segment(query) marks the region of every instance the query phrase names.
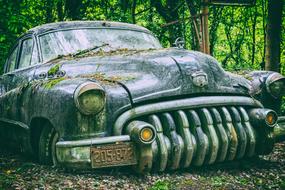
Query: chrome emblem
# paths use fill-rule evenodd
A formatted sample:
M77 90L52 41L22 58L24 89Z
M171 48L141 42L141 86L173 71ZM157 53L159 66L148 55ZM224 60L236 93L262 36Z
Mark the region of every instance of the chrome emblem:
M194 73L193 72L192 77L193 83L194 85L199 87L203 87L207 85L208 85L208 77L206 73L202 71L198 71Z

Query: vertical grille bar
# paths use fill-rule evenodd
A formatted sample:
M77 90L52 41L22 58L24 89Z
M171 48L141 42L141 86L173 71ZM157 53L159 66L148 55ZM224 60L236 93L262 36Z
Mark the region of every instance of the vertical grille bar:
M214 126L216 130L219 140L220 147L219 148L218 154L217 161L220 162L224 161L226 158L229 146L229 140L226 132L222 124L222 119L220 114L216 108L211 108L210 110L213 118L214 124Z
M230 109L229 109L233 119L233 123L238 136L238 143L239 141L238 147L237 154L236 158L239 159L243 157L244 157L247 145L247 136L245 131L241 123L241 119L240 115L238 111L235 107L230 107Z
M191 133L195 136L197 147L193 161L193 165L197 166L201 166L204 162L207 151L209 148L209 143L208 138L204 133L201 127L201 123L200 119L198 115L194 110L190 110L187 114L188 118L189 118L190 126Z
M236 132L233 125L231 116L228 110L224 107L223 107L219 110L220 112L222 117L223 123L224 127L225 125L225 130L227 134L229 141L229 147L227 155L227 160L232 160L235 158L237 151L238 144L238 140Z
M246 133L247 133L248 140L248 144L246 152L246 155L249 157L253 156L255 154L256 140L256 135L254 130L249 121L249 117L245 109L241 107L239 107L238 110L240 111L241 117L242 122Z
M184 144L182 138L177 134L176 130L175 123L172 117L169 113L163 113L161 116L161 118L163 129L170 140L172 145L171 151L171 155L168 156L171 158L170 166L170 169L177 169L179 166L184 147Z
M158 147L158 165L158 171L164 171L167 165L168 158L168 154L167 145L165 141L165 138L163 132L163 128L161 123L159 117L155 115L151 115L149 118L150 123L155 127L157 134L156 142Z
M194 151L194 147L195 145L193 143L192 136L189 130L189 123L186 114L182 111L180 110L174 113L175 122L176 121L177 123L177 131L182 138L184 142L184 152L181 165L182 167L187 168L191 163L193 157Z
M216 160L219 148L219 141L215 130L213 124L213 120L211 115L208 109L204 108L199 110L199 114L201 118L202 124L202 128L204 132L205 132L209 139L209 147L205 162L208 164L211 164L215 162Z

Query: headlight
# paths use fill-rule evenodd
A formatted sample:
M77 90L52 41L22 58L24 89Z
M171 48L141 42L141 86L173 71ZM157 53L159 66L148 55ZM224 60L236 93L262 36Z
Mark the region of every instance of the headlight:
M266 83L266 88L269 93L275 98L279 98L283 96L285 96L285 79L281 74L277 73L273 73L267 78Z
M105 95L105 93L102 87L95 83L91 82L87 82L79 86L76 90L74 96L75 104L81 113L88 115L96 114L100 112L104 108L106 100Z

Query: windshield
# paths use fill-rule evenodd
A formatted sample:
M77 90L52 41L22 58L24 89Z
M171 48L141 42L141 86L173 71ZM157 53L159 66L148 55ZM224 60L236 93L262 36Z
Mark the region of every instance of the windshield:
M53 32L45 34L39 37L40 41L41 49L43 57L43 62L48 61L62 55L74 54L84 50L93 48L96 50L99 49L105 51L109 51L119 49L139 50L150 49L157 49L162 47L159 42L153 35L143 32L129 30L115 29L97 29L77 29ZM100 48L94 48L95 47L102 47Z

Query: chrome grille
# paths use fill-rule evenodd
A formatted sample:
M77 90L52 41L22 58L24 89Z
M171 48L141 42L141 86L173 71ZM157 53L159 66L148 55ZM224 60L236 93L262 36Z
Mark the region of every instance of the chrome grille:
M255 130L250 124L248 115L244 107L238 106L230 106L228 107L214 107L195 109L180 110L162 113L148 115L141 118L152 124L157 129L157 138L153 145L154 153L153 161L158 170L162 171L168 168L172 169L185 168L189 167L190 165L199 166L211 164L228 160L239 159L246 157L252 157L255 153L256 139Z
M186 168L192 165L197 166L205 165L252 156L256 153L256 143L257 145L256 131L249 122L249 118L247 110L254 108L259 108L263 106L257 101L249 97L235 96L213 96L209 97L199 97L155 103L147 105L139 106L125 112L119 116L114 125L114 135L122 135L125 127L132 121L137 120L142 120L151 124L155 127L158 136L152 145L152 169L159 171L163 171L168 168L171 169Z

